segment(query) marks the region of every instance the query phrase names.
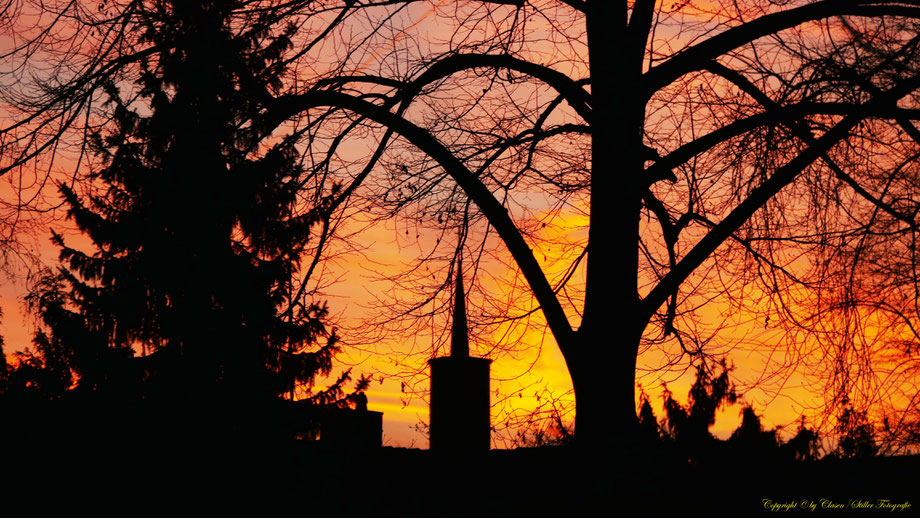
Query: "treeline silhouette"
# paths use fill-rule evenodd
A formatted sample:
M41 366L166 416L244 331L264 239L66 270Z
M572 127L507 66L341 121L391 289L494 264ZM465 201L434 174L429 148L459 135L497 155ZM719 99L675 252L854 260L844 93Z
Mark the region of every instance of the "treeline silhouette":
M820 456L821 438L818 432L807 427L803 415L795 435L785 443L778 434L779 429L765 429L758 414L752 406L746 404L741 411L741 423L727 440L719 440L708 431L715 423L718 410L727 404L736 403L739 397L729 378L730 370L724 360L718 364L719 372L702 364L697 367L695 380L688 392L686 406L679 403L669 389L664 392L664 416L659 422L648 399L643 393L639 414L641 440L648 447L659 448L668 454L693 462L710 462L740 456L751 461L779 460L814 461Z
M858 410L849 402L844 403L835 418L833 427L821 433L816 426L810 426L805 416L801 416L793 434L782 434L783 427L765 428L754 405L744 404L740 409L741 422L726 440L719 439L710 432L719 410L729 405L739 404L742 399L730 379L731 369L723 358L720 362L697 364L695 378L682 404L666 386L662 395L664 412L660 419L656 415L648 395L641 391L638 414L640 446L651 452L694 464L718 463L734 458L743 458L751 461L794 462L816 461L823 458L846 459L862 459L874 457L881 452L879 431L870 422L865 411ZM574 443L574 431L555 410L548 413L536 411L526 421L530 425L517 433L512 443L516 447L532 448L566 446Z

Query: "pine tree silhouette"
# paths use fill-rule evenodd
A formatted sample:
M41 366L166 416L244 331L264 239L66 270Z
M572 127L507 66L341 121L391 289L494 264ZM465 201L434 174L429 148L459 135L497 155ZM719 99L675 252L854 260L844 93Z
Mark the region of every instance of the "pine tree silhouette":
M300 296L294 284L312 225L324 218L324 202L304 210L297 199L305 171L298 165L297 133L279 134L279 125L265 121L265 107L284 90L285 56L295 29L292 25L279 27L271 12L239 14L240 1L195 2L163 1L139 4L132 20L140 37L130 55L138 56L135 83L106 84L111 125L92 136L92 147L100 165L92 175L93 185L59 185L71 219L92 240L91 254L55 235L63 267L42 279L30 299L46 326L35 339L47 348L67 349L81 390L115 390L147 396L171 394L174 399L220 401L235 409L292 391L297 384L311 384L317 374L329 374L338 336L326 328L327 309ZM347 372L328 390L314 396L326 404L341 399ZM140 349L143 362L131 357Z

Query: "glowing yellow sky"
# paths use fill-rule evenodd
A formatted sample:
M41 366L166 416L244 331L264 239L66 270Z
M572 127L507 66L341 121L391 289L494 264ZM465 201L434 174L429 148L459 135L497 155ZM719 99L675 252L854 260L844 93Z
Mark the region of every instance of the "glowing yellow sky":
M473 343L472 353L492 358L492 424L501 430L493 436L494 447L509 446L506 440L513 431L503 429L506 422L540 407L546 409L548 399L553 399L569 423L574 415L574 400L565 363L539 312L535 312L526 326L507 324L496 327L487 338ZM355 365L355 372L374 373L375 380L369 393L369 408L384 411L385 435L389 445L424 446L426 438L414 428L427 420L425 363L433 352L425 347L444 337L382 336L374 344L357 344L361 350L347 352L345 363ZM349 340L348 326L363 326L364 306L373 299L374 275L397 273L401 264L410 265L420 248L404 243L403 234L395 221L384 225L375 225L360 235L369 247L362 260L338 266L347 270L346 279L330 299L335 312L339 303L345 305L341 312L344 323L343 339ZM729 360L734 367L733 378L745 383L756 378L765 367L765 358L783 338L776 328L765 328L761 322L735 315L729 305L715 300L696 312L722 343L737 347ZM787 425L797 420L805 407L815 403L803 380L794 376L785 381L781 399L773 399L769 390L756 389L744 393L738 404L722 410L712 432L724 438L737 426L744 403L753 404L758 412L764 415L766 426ZM572 244L583 239L587 221L585 211L579 210L559 216L538 234L545 242L556 243L534 249L549 279L558 279L581 250ZM693 377L690 370L682 375L671 373L644 374L638 381L661 418L663 380L678 400L684 402ZM490 263L492 276L482 283L491 290L489 295L502 299L512 296L508 287L514 284L516 271L498 263ZM640 368L654 368L664 363L664 352L652 350L639 357ZM406 351L409 347L399 341L412 340L415 354L395 357L387 351ZM579 323L574 309L580 301L574 288L576 306L568 306L574 326ZM575 287L584 280L579 269L570 281ZM373 274L362 267L361 261L372 261ZM532 302L519 291L515 296L525 305ZM440 324L447 330L450 323L443 319Z
M407 244L399 220L371 226L355 237L368 246L364 254L335 259L328 265L330 277L344 276L327 290L330 309L348 347L338 359L340 368L352 367L354 375L371 374L374 379L368 392L370 409L384 412L384 444L395 446L427 447L427 442L419 427L428 421L426 364L432 353L427 347L442 339L434 329L430 336L381 336L373 343L355 341L358 331L374 313L368 307L387 283L378 279L379 275L394 274L411 264L432 238L422 235L423 244ZM569 422L574 416L574 400L565 363L539 312L535 312L527 326L502 325L495 328L490 335L473 344L473 353L492 358L492 424L501 430L494 437L494 447L511 446L507 440L514 430L504 430L505 423L554 401ZM739 315L727 320L733 309L724 303L710 302L698 312L700 318L714 328L724 324L718 335L723 342L740 344L731 356L737 380L752 380L764 366L765 356L776 348L768 344L782 343L782 333ZM537 234L549 244L535 250L548 278L559 279L581 248L564 244L583 241L587 220L584 209L562 214ZM795 422L806 404L815 404L804 379L793 377L786 381L781 398L773 400L765 390L753 390L742 397L764 415L767 427ZM21 279L5 282L0 289L0 306L3 310L2 331L8 353L23 349L31 339L34 320L24 312L22 301L26 282ZM522 284L515 271L497 262L487 263L491 275L480 283L493 297L512 297L509 286ZM738 425L741 403L722 411L712 432L724 438ZM638 380L661 418L662 386L657 375L645 375ZM666 379L670 390L683 402L692 380L691 373ZM661 365L663 353L651 350L639 359L640 368ZM47 261L53 261L58 251L45 239L40 251ZM520 289L515 295L524 305L533 304ZM584 281L580 269L570 281L576 286ZM578 326L574 306L568 306L574 325ZM407 342L413 341L414 352L408 351ZM508 353L490 349L497 344ZM439 323L447 329L450 323L444 320ZM470 296L482 297L475 290Z

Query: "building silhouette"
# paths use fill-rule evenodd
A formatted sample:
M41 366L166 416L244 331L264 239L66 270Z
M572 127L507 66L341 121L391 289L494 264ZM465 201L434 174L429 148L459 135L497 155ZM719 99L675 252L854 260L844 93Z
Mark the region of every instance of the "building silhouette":
M487 451L490 447L490 397L489 384L491 359L470 357L469 351L468 328L462 274L462 268L458 267L452 321L450 355L429 360L431 371L429 447L432 451L460 452Z
M318 441L321 445L341 449L366 450L382 447L382 412L368 410L366 396L359 397L357 409L313 406L307 401L287 402L288 411L286 415L287 423L293 433L295 439L311 441Z

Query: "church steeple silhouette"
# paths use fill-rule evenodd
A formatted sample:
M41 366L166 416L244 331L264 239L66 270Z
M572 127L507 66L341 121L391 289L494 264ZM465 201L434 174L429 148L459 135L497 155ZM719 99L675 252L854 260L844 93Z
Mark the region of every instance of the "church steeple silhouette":
M454 303L452 319L451 348L450 357L469 357L469 347L468 328L465 295L463 284L462 271L462 263L458 263L457 274L454 293Z
M470 357L465 293L463 288L462 267L458 262L456 282L454 288L454 304L452 315L450 346L450 356L430 359L431 375L429 442L430 449L436 451L459 452L485 451L489 449L491 440L489 374L491 359Z

